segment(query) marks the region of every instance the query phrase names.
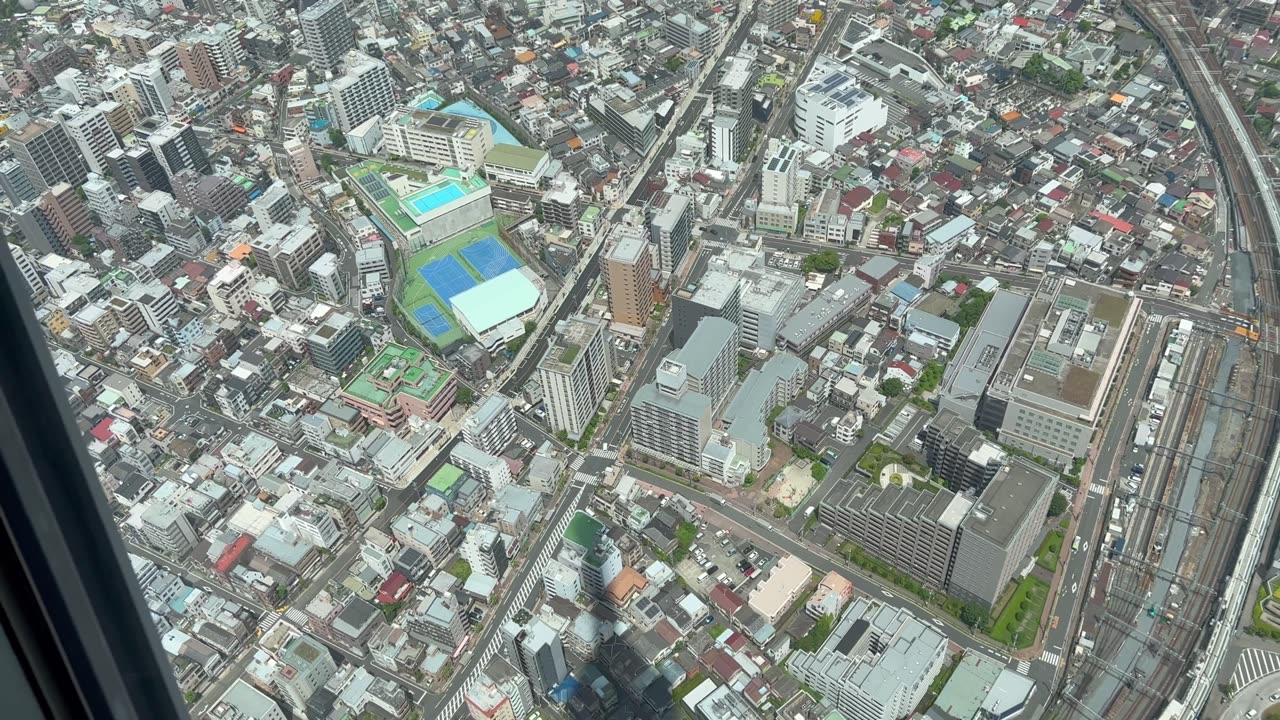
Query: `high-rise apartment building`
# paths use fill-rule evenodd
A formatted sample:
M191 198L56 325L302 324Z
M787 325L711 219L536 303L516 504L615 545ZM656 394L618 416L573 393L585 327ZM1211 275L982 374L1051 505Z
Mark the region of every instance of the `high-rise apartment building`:
M467 442L460 442L454 446L450 454L451 461L477 480L495 495L514 481L511 475L510 467L504 459L479 449Z
M555 335L539 364L539 377L543 390L552 430L565 432L570 439L579 440L599 408L609 387L613 374L612 358L606 325L603 320L578 315L557 324Z
M324 252L312 263L308 269L311 285L326 299L337 302L342 300L346 294L346 282L339 269L337 256L331 252Z
M588 104L587 110L610 132L641 155L647 154L656 142L657 136L656 116L652 109L639 99L632 90L622 85L610 85L596 92Z
M209 52L209 46L199 41L188 38L177 43L176 47L179 63L188 81L193 87L206 90L217 87L220 81Z
M491 526L476 523L468 529L460 549L460 554L473 571L500 580L507 569L508 559L505 545L500 532Z
M171 504L156 500L141 514L142 534L147 543L173 560L183 561L189 556L197 541L196 534L183 512Z
M49 297L48 288L39 272L35 263L22 247L12 244L6 244L30 291L30 296L34 304L38 305Z
M942 633L906 610L858 597L849 606L828 637L816 651L797 651L787 661L788 668L794 676L832 703L842 716L851 720L894 720L911 715L947 661L948 639Z
M275 224L266 228L257 236L251 239L249 244L260 273L277 278L284 286L297 290L306 287L310 280L309 269L324 251L322 239L318 228L312 224L296 225Z
M153 150L142 142L125 149L115 149L106 153L109 172L112 178L126 190L139 189L144 192L159 191L172 192L173 188L166 171Z
M528 678L536 696L544 696L569 675L562 642L554 629L538 617L523 626L511 621L505 622L501 628L506 651L505 656L512 659L522 674Z
M686 367L682 364L669 358L659 362L654 382L640 388L631 402L632 421L631 428L632 450L694 471L701 467L702 451L710 437L714 403L710 397L691 388Z
M1005 453L999 446L989 441L971 424L950 410L943 409L929 422L924 431L924 447L927 464L952 491L980 495L995 476L1005 460Z
M147 137L147 143L171 179L183 170L189 169L201 175L209 175L212 171L212 166L204 149L200 143L193 126L184 122L174 121L161 127Z
M608 242L613 245L605 260L610 302L610 308L614 322L645 328L651 318L655 303L652 273L653 265L648 241L641 230L633 226L620 224L613 227Z
M797 16L798 12L798 6L793 0L762 0L756 6L757 20L773 31L779 31L783 25Z
M300 13L299 19L303 36L303 47L317 69L330 70L338 67L344 54L355 46L354 28L348 16L343 0L325 0L307 8Z
M461 431L466 442L487 453L497 455L514 440L517 433L516 417L509 398L500 394L493 394L484 398L463 421Z
M510 657L515 662L515 656L499 655L468 689L465 695L466 703L472 720L524 720L534 708L534 697L528 679L513 667L505 658Z
M307 143L296 139L284 141L283 148L288 161L290 170L296 180L300 183L319 178L321 174Z
M801 158L795 147L771 142L770 153L761 171L761 197L756 212L756 225L761 228L787 234L795 232L800 198L799 169Z
M237 261L233 261L218 270L207 286L211 306L218 312L230 319L240 316L244 306L250 299L250 290L252 274L248 267L241 264Z
M393 108L395 100L395 87L390 70L384 62L358 53L347 54L346 73L329 83L330 100L337 124L344 132L349 131L373 117L385 114Z
M367 342L354 317L343 312L333 312L307 337L307 346L310 358L317 368L330 375L341 376L361 354L367 346Z
M158 60L153 59L138 64L129 69L127 76L134 89L143 110L146 114L163 117L168 115L175 103L163 66Z
M681 193L664 192L655 195L648 206L647 211L651 242L658 247L658 263L663 279L666 280L679 271L688 253L692 240L693 218L693 205L689 196Z
M492 127L488 121L429 110L411 108L394 110L383 124L385 152L416 161L455 167L471 172L483 165L488 154L494 147Z
M38 196L38 192L28 176L26 171L16 159L11 158L0 162L0 187L12 205L16 206L24 201L33 200Z
M43 119L35 119L24 126L8 133L7 144L35 190L40 191L60 182L65 182L77 187L83 183L88 173L88 167L81 152L63 124Z
M285 701L301 715L305 715L308 702L337 672L337 665L327 648L316 640L306 635L297 635L288 640L279 655L279 659L272 683Z
M767 268L744 270L740 286L741 308L739 327L741 348L749 350L762 349L770 352L775 348L778 331L795 310L804 292L804 285L801 278L793 274Z
M115 134L103 113L98 108L82 108L62 121L68 133L81 153L90 171L105 176L109 171L106 154L121 147Z

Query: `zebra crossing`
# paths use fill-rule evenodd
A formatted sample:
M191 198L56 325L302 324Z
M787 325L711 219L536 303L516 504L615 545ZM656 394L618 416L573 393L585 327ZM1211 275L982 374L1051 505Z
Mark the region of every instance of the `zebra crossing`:
M261 634L266 634L278 622L281 617L281 613L273 611L267 611L262 616L257 624L257 628Z
M1017 664L1017 669L1018 673L1024 675L1028 675L1030 671L1031 666L1031 662L1027 660L1020 660Z
M588 485L593 485L598 484L598 478L590 473L582 472L577 472L574 476L575 482L579 482Z
M1089 492L1094 494L1101 495L1105 495L1106 491L1106 485L1101 483L1092 483L1089 487Z
M1060 653L1050 651L1046 649L1041 655L1039 659L1044 662L1056 667L1060 665L1062 658Z
M499 626L509 620L513 619L516 613L524 604L542 577L542 573L554 554L560 543L556 538L561 537L575 514L572 508L576 508L585 486L577 486L576 491L568 506L572 509L566 512L551 531L552 535L540 554L534 561L532 571L527 575L524 583L516 593L515 600L509 607ZM457 691L443 707L440 717L447 720L453 717L465 702L465 695L475 681L475 673L471 673ZM489 645L481 652L477 668L484 668L500 650L500 636L496 634L491 639Z
M593 449L591 453L592 456L604 459L616 460L618 456L618 452L616 449L612 450Z
M1266 676L1280 671L1280 653L1250 647L1242 650L1239 660L1231 678L1231 683L1237 692L1252 683Z
M574 470L575 472L580 470L586 460L586 455L575 455L574 459L570 464L570 469Z

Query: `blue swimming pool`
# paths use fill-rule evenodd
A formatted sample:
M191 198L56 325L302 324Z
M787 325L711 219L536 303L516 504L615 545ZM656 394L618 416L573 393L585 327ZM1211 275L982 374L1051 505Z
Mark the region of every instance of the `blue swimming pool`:
M408 201L412 208L419 214L425 214L464 196L464 192L460 186L449 184L421 196L411 197Z

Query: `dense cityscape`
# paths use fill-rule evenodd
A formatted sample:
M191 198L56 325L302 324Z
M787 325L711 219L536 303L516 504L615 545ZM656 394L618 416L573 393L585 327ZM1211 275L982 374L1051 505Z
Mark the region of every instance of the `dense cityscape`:
M22 286L136 581L138 598L191 717L221 720L633 720L900 720L1280 718L1280 562L1276 558L1280 313L1277 285L1280 13L1273 0L892 0L717 0L686 6L655 0L366 0L19 1L0 7L0 227L6 276Z

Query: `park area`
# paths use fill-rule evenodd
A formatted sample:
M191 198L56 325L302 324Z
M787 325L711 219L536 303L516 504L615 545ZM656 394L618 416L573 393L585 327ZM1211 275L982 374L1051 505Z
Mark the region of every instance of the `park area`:
M498 237L499 229L496 223L490 222L417 252L405 261L403 286L400 299L402 308L407 311L438 347L446 347L462 339L466 333L454 315L449 301L454 296L522 265Z
M879 483L883 472L891 465L900 466L910 473L922 479L930 478L930 469L913 455L905 455L882 443L876 442L870 445L858 461L856 467L869 478L872 483ZM930 489L928 482L916 485L921 489ZM902 484L902 477L898 477L896 481L892 480L895 484Z
M1020 581L996 619L990 633L991 637L997 641L1020 649L1028 647L1035 641L1040 621L1048 595L1049 587L1044 581L1028 575Z

